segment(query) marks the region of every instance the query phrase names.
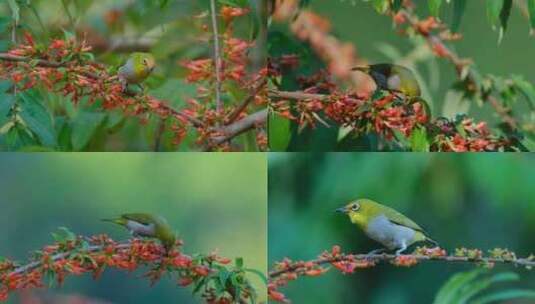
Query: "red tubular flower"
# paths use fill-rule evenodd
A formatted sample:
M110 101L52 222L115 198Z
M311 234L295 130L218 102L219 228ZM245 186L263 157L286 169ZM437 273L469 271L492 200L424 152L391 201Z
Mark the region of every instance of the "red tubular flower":
M231 22L234 18L238 17L243 16L249 13L249 9L245 8L233 7L227 6L223 6L220 11L221 15L221 16L226 23L227 23Z
M277 302L286 303L290 303L289 301L284 294L278 291L270 289L268 289L268 293L269 299L270 299Z

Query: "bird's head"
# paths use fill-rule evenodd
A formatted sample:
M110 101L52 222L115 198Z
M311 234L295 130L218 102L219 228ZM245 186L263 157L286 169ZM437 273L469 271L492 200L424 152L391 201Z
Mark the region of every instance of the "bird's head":
M344 206L337 209L334 211L346 214L350 219L352 223L357 224L362 227L366 227L369 220L379 211L376 207L377 204L372 201L368 199L358 199L348 203Z
M135 69L138 70L142 71L147 74L151 72L152 72L155 67L156 63L154 56L150 53L136 52L137 53L132 53L130 56L131 60L133 60Z
M143 53L142 58L142 63L144 67L148 70L152 72L154 69L156 64L155 59L153 55L149 53Z

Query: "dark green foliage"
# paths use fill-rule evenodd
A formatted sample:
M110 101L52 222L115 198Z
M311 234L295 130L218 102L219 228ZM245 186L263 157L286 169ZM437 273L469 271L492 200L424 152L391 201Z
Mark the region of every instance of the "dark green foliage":
M525 299L535 299L535 290L527 290L512 288L506 288L498 291L494 291L496 284L501 283L512 282L520 280L520 276L513 272L491 273L488 271L477 269L475 270L458 273L452 276L441 288L437 294L433 304L447 304L451 303L462 304L483 304L522 298Z

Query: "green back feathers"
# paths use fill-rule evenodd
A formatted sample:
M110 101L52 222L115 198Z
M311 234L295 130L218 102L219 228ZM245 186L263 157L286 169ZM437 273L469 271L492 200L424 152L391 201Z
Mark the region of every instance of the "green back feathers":
M349 210L349 215L353 223L357 224L363 228L367 227L368 222L372 219L380 215L384 215L392 222L399 225L403 226L408 227L414 230L419 231L425 234L425 232L420 226L410 219L404 215L397 211L391 208L381 204L369 199L360 199L348 205L349 207L353 204L358 204L358 210Z
M404 66L386 63L382 63L380 64L375 64L367 66L361 66L353 68L352 70L357 70L366 73L372 77L379 89L400 92L409 97L416 97L421 95L421 90L418 82L413 72Z
M122 226L126 225L128 221L134 221L144 225L149 225L153 224L155 228L155 237L159 239L168 250L175 244L176 237L172 229L164 218L162 217L146 213L126 213L128 214L123 214L119 217L114 219L103 219L103 221L111 222Z

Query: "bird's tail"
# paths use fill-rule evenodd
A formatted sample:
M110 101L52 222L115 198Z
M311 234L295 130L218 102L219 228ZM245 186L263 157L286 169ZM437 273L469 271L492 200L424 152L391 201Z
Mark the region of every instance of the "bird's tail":
M123 226L127 224L126 223L124 219L120 218L115 218L111 219L101 219L101 221L114 223L115 224Z
M429 237L426 237L425 241L432 243L434 246L438 247L440 246L437 241L434 240Z

